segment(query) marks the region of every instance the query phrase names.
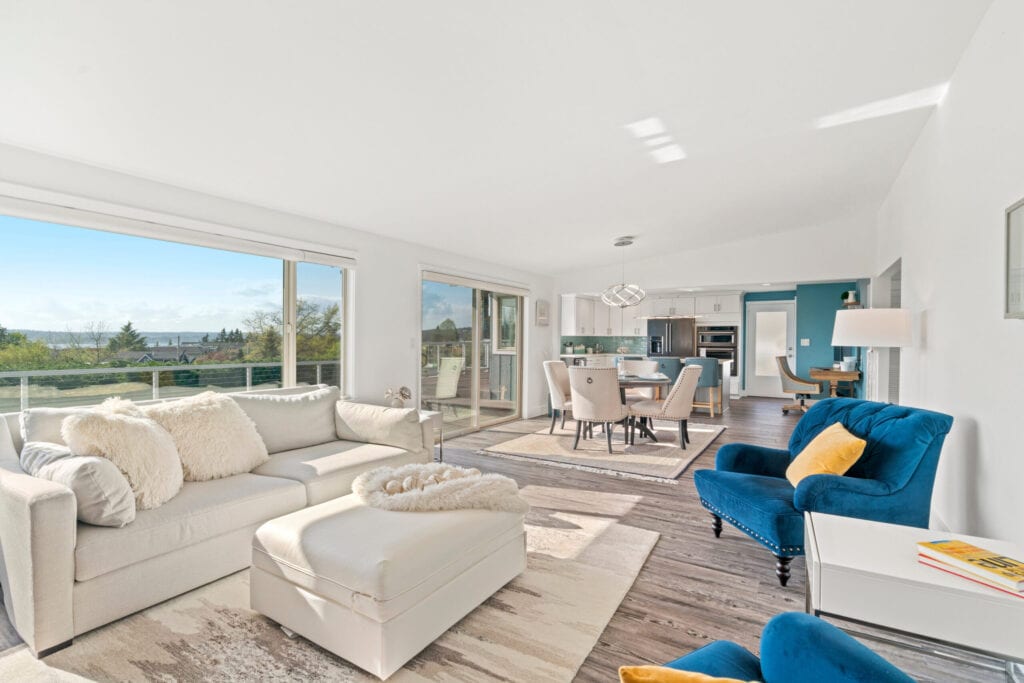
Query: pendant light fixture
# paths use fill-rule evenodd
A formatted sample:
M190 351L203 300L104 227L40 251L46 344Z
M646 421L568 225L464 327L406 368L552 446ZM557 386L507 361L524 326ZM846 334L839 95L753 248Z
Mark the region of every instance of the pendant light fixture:
M646 298L646 292L640 285L633 283L626 283L625 272L625 252L622 251L622 279L620 283L610 285L601 294L602 301L609 306L624 308L638 305ZM633 244L634 238L630 236L615 238L614 247L625 247Z

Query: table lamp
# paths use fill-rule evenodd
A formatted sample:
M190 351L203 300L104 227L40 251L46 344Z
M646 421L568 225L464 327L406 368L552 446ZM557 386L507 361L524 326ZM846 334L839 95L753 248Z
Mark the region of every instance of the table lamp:
M832 342L832 346L845 347L866 347L870 348L889 347L905 347L912 345L911 319L909 310L897 308L842 309L836 312Z

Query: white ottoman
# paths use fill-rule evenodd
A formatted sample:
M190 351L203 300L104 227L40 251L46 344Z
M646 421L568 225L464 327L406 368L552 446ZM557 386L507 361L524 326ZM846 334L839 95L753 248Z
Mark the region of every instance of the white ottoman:
M393 512L366 506L356 495L348 495L268 521L254 535L251 577L251 608L378 677L387 678L459 620L525 569L526 558L523 514L475 510L427 512Z

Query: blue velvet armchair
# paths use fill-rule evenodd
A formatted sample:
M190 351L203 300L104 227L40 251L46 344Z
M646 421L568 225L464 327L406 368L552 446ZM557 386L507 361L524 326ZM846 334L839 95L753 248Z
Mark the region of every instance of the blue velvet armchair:
M695 483L702 505L712 514L715 537L721 535L723 519L766 546L776 558L776 574L782 586L787 584L791 559L804 554L804 512L812 511L925 528L928 524L933 483L943 442L953 422L950 416L926 410L848 398L820 400L802 417L791 436L788 451L745 444L727 444L716 453L716 469L695 471ZM820 474L804 478L795 489L784 476L789 464L817 434L835 422L841 422L849 432L867 441L863 455L844 476Z
M759 659L743 647L730 641L717 641L665 665L670 668L747 681L761 681L768 683L912 683L913 679L853 638L825 621L804 613L791 612L778 615L769 621L762 633Z

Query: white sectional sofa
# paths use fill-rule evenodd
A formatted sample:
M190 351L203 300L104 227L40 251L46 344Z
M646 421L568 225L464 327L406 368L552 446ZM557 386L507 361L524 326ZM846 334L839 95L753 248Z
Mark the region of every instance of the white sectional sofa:
M270 460L249 473L204 482L186 482L179 494L157 509L137 511L136 520L122 528L94 526L77 522L75 493L62 485L25 474L18 457L22 443L17 412L0 418L0 584L8 617L33 653L40 657L70 643L75 636L249 566L253 533L265 521L349 493L355 476L376 466L426 462L433 460L433 430L425 418L420 420L420 439L412 449L346 440L308 424L324 425L325 415L302 414L291 404L269 402L247 411L271 452ZM303 407L308 411L324 411L323 401ZM327 406L333 424L334 403Z

